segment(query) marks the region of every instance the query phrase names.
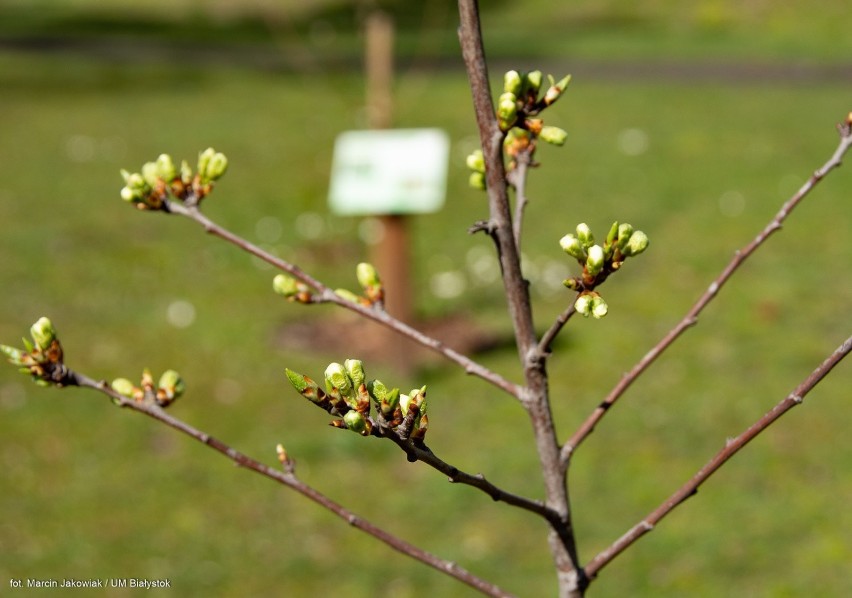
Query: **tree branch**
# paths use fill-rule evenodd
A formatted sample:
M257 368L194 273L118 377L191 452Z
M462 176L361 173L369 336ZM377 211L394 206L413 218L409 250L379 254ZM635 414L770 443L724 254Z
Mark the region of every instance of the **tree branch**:
M371 536L395 550L427 565L489 596L509 598L513 595L498 587L472 574L453 562L445 560L404 541L345 508L297 478L292 467L279 470L268 466L240 452L221 441L172 416L158 406L135 401L117 393L105 382L99 382L82 374L69 370L69 384L96 390L107 395L119 406L141 413L186 435L218 452L239 466L268 478L297 492L361 531Z
M287 273L315 290L318 296L317 303L333 303L389 328L406 337L440 354L450 361L462 367L467 374L476 376L485 380L519 400L524 392L521 387L505 379L500 375L447 346L442 342L427 335L382 310L371 308L349 301L338 295L329 287L289 262L271 254L221 226L202 213L198 208L185 206L176 202L170 202L168 211L188 218L200 224L208 233L225 240L252 255Z
M434 454L430 448L424 444L420 444L401 438L394 434L383 434L382 437L388 438L398 445L408 456L409 461L420 461L439 471L447 476L450 482L471 486L480 490L488 495L495 501L505 503L539 515L557 528L561 524L561 515L541 502L508 492L496 486L490 482L481 474L473 474L467 473L444 461Z
M697 323L699 314L715 297L721 288L737 270L772 234L780 229L782 224L793 210L830 171L841 165L842 158L852 144L852 133L849 122L838 126L840 133L840 142L830 159L810 177L808 181L787 201L783 205L779 211L754 240L735 253L732 259L687 313L617 384L602 402L581 425L571 438L563 446L561 451L562 463L566 468L574 451L593 431L598 422L602 419L611 406L618 400L637 378L687 329Z
M727 441L725 447L719 452L687 482L640 522L635 525L609 547L592 559L584 569L589 580L594 579L602 568L642 536L654 529L657 523L687 499L696 493L700 485L704 482L735 454L788 411L803 402L805 396L852 350L852 336L850 336L801 383L784 399L737 437Z
M524 369L526 386L522 401L531 422L544 483L547 506L559 513L561 520L550 534L549 542L557 572L560 597L580 597L587 583L580 567L572 523L567 483L567 471L560 465L560 451L550 406L546 361L537 345L528 285L522 274L519 251L513 226L503 154L504 133L500 131L493 107L480 25L477 0L458 0L460 18L459 39L469 80L485 165L486 187L489 203L489 223L479 229L488 230L495 242L519 356Z

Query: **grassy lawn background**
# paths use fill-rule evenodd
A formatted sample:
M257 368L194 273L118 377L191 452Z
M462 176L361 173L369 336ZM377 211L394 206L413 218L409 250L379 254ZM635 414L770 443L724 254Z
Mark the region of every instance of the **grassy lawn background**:
M95 377L136 376L142 367L180 369L191 389L172 409L177 416L271 464L279 441L296 457L300 476L369 519L523 596L552 595L554 584L541 524L405 460L393 446L328 429L327 417L296 396L282 379L285 366L319 376L328 361L352 357L348 338L331 354L282 349L281 326L305 318L339 317L330 308L288 306L269 292L272 273L183 220L136 212L118 199L119 167L136 168L162 151L191 159L208 144L228 153L232 166L204 211L240 234L275 248L333 286L354 286L353 264L366 255L356 221L329 216L325 206L331 147L338 131L363 127L363 82L357 74L332 71L289 73L175 60L95 60L74 52L53 55L0 53L0 154L4 176L0 189L0 341L12 345L38 316L49 314L59 329L70 366ZM850 109L850 81L740 83L612 80L580 78L546 117L571 133L565 148L543 147L531 182L525 250L541 330L564 308L568 295L558 285L569 263L556 242L582 220L601 233L615 219L630 221L651 236L651 249L602 288L612 313L603 321L573 321L560 340L551 367L554 401L561 436L566 438L630 366L676 322L733 254L766 224L781 204L834 149L833 125ZM179 594L255 595L466 596L472 592L368 539L298 497L233 467L204 448L89 393L38 389L8 367L0 370L0 578L168 577ZM630 390L576 457L570 478L581 553L588 560L664 499L725 443L782 398L847 336L852 175L843 168L831 176L730 284L685 338ZM804 403L722 470L702 491L602 573L591 592L598 595L715 595L734 587L745 596L842 595L849 587L852 523L844 498L852 494L848 363L842 365ZM472 114L462 71L407 69L399 74L396 123L400 126L441 126L454 140L446 210L413 222L419 312L426 317L466 311L478 324L509 332L499 287L482 274L487 238L465 234L466 226L486 213L482 195L467 188L463 157L475 144ZM831 5L806 20L784 9L767 21L797 26L749 29L757 16L731 11L712 36L688 35L701 16L645 11L637 27L614 1L580 40L541 36L543 44L516 49L519 62L538 54L557 64L561 57L731 59L782 62L797 54L816 64L839 63L845 38L832 37ZM529 430L519 406L450 366L428 361L412 379L400 379L385 363L367 364L368 374L405 388L430 385L431 448L444 459L511 489L541 495ZM559 17L540 22L506 2L484 16L499 57L511 58L511 21L523 32L556 29ZM16 28L4 20L7 38L51 29L67 15L92 15L91 5L68 3L68 13L32 14ZM514 380L520 377L516 354L508 348L476 357ZM196 318L187 329L168 324L169 307L177 302L193 304ZM434 295L434 287L448 273L467 284L456 299ZM219 44L257 44L221 17ZM330 56L357 47L357 35L339 25ZM326 27L296 41L318 44ZM400 42L417 47L415 27ZM179 29L185 16L163 21Z

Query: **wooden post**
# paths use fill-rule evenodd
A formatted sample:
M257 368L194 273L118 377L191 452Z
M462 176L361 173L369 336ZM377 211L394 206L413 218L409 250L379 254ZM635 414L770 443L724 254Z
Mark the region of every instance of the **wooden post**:
M379 241L370 247L370 261L377 268L385 289L385 307L387 312L403 322L410 323L413 318L413 296L411 291L408 216L400 214L380 214L375 217L380 221L382 233ZM375 129L391 128L393 121L393 67L394 23L389 15L379 10L374 10L366 17L365 32L366 108L369 127ZM399 346L408 344L391 331L382 328L382 344L388 348L384 355L397 367L404 370L411 366L410 352Z

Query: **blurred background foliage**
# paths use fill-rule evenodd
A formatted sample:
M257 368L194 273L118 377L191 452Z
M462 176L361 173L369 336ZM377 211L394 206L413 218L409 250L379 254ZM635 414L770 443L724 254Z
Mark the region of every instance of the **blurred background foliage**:
M299 475L362 516L523 596L553 595L554 581L542 524L413 464L391 445L328 429L327 418L286 387L284 366L319 377L328 361L353 357L363 339L342 336L333 349L292 335L294 323L324 321L350 331L345 313L285 304L269 289L273 272L183 220L138 212L119 201L120 167L134 169L163 151L191 160L208 145L228 153L232 166L204 210L229 228L293 260L332 286L354 286L354 264L368 254L362 236L370 223L329 215L326 202L333 139L340 131L365 127L360 22L370 5L349 2L9 0L0 3L0 215L0 340L11 345L42 314L57 325L71 366L94 377L137 376L143 367L180 369L190 390L172 409L177 416L271 464L278 441L297 459ZM748 242L835 147L834 125L852 108L852 45L845 2L615 1L483 3L484 30L496 86L507 67L577 75L568 92L544 117L571 134L564 148L542 147L530 184L525 259L541 330L567 305L560 283L573 267L556 242L582 220L602 235L613 220L629 221L649 234L652 248L602 288L611 312L604 321L573 321L561 338L551 366L554 408L564 439L628 369L676 322L738 248ZM168 577L179 595L468 596L473 592L381 546L291 493L237 469L171 430L119 410L92 393L38 389L7 367L0 371L0 578ZM723 291L699 322L622 400L579 453L570 475L581 555L588 560L666 497L732 437L779 401L848 335L852 174L844 168L830 177ZM723 469L702 491L602 573L592 595L710 596L732 591L745 596L845 595L852 556L850 368L844 363L806 401ZM486 212L482 194L467 188L463 158L477 143L465 77L457 53L455 4L446 1L381 2L398 23L394 122L401 127L439 126L454 140L445 210L412 220L418 314L427 321L456 317L507 340L509 329L488 239L464 231ZM366 363L369 376L406 389L426 383L430 390L430 445L444 459L512 490L540 495L539 475L524 414L512 400L436 359L426 358L406 377L381 361ZM516 381L521 375L514 350L502 342L476 358Z

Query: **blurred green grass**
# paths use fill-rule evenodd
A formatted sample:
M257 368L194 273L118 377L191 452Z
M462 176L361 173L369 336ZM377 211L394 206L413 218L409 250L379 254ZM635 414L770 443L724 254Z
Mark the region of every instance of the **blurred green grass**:
M163 151L189 158L209 144L228 153L233 166L204 209L233 230L293 258L333 286L353 285L353 263L366 254L354 221L328 216L325 206L331 147L338 131L363 127L363 80L352 72L289 73L151 61L127 64L76 55L0 54L0 150L3 233L0 237L0 341L12 344L39 315L50 314L59 329L71 366L96 377L134 376L142 367L180 369L191 388L173 413L246 452L272 461L279 441L297 458L299 475L353 510L523 596L553 595L553 578L542 525L409 463L392 446L327 429L327 419L285 387L283 366L318 375L329 360L350 357L347 338L333 354L284 351L276 341L282 323L333 315L332 310L284 305L268 290L272 273L184 221L132 210L118 199L119 167L134 168ZM551 367L555 408L562 437L572 431L627 369L676 322L740 245L747 243L835 146L833 124L849 111L849 81L746 84L604 81L576 79L567 95L545 116L571 133L565 148L542 147L531 184L525 250L541 330L564 307L567 296L558 289L567 262L555 242L581 220L600 232L614 219L630 221L650 234L652 247L603 288L612 313L602 322L573 321L561 339ZM231 466L202 447L79 390L40 390L9 368L0 368L0 555L0 577L168 577L179 594L231 595L464 596L472 592L382 547L293 495ZM845 267L852 222L848 170L830 176L729 285L686 337L634 386L576 457L571 480L581 553L587 560L653 508L732 437L783 397L845 336L852 290ZM722 470L701 492L602 573L592 590L595 595L715 595L734 587L751 596L840 595L847 591L852 523L844 498L852 493L848 364L843 364L806 401ZM398 126L443 126L454 140L446 210L413 222L419 312L430 317L467 309L479 323L507 331L499 287L476 274L488 239L465 235L466 225L485 215L482 196L466 188L463 157L476 143L465 78L460 71L403 71L396 86ZM368 364L368 374L405 387L430 384L431 446L442 458L515 491L541 492L528 428L517 405L449 366L429 363L414 379L400 379L387 364ZM468 283L461 297L441 298L430 284L449 271ZM507 349L477 358L518 380L517 357ZM185 329L168 324L168 308L179 301L194 305L195 321ZM740 58L785 57L770 42ZM811 34L804 39L825 48L808 57L826 60L830 43Z

